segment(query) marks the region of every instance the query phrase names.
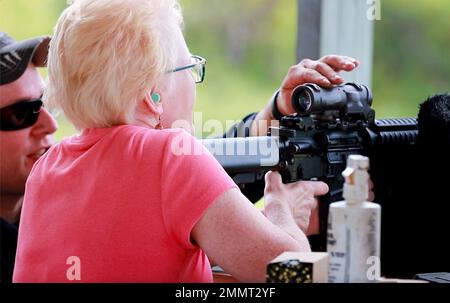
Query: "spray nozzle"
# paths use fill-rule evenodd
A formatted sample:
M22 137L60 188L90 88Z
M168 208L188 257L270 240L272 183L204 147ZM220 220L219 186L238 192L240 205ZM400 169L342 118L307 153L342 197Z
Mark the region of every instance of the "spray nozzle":
M366 200L368 196L368 182L369 176L368 172L369 166L369 158L359 155L350 155L347 160L347 165L346 169L342 173L342 175L345 179L344 190L343 194L348 203L353 203L362 202Z
M342 175L345 179L346 183L354 185L355 184L354 173L358 170L363 170L367 171L369 167L369 158L359 155L350 155L347 160L347 165L346 169L342 172Z

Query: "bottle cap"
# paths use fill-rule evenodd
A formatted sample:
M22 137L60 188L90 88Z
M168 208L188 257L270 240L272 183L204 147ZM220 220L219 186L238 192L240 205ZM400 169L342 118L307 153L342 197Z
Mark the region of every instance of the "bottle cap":
M345 179L343 195L347 203L352 204L361 203L367 200L368 196L368 184L369 176L368 172L369 166L369 158L359 155L350 155L347 160L347 167L342 174Z

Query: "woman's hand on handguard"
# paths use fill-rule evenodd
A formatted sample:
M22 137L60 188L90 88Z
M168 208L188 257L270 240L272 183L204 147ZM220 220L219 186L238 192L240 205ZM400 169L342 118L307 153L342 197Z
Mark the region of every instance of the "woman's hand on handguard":
M281 175L277 172L270 171L265 175L265 208L264 212L267 218L273 223L277 225L287 226L290 222L283 222L283 220L294 220L295 224L306 234L310 223L312 211L317 208L317 201L316 197L326 194L329 189L326 183L318 181L299 181L294 183L286 184L282 183Z
M344 83L344 79L338 74L342 71L351 71L360 65L358 60L347 56L335 55L327 55L318 60L304 59L297 64L289 68L288 72L281 85L276 103L279 111L284 115L288 115L296 113L291 103L291 98L293 90L298 86L307 83L313 83L323 87L330 87L334 85L339 85ZM252 124L251 135L267 135L268 128L275 119L272 114L272 99L258 114Z

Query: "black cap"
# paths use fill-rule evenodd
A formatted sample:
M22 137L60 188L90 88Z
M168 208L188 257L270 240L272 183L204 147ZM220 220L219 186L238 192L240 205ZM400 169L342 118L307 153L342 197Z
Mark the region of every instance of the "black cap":
M0 85L8 84L18 79L26 70L31 61L36 67L42 67L46 66L47 60L48 48L50 40L50 36L37 37L23 41L17 42L5 33L0 31Z

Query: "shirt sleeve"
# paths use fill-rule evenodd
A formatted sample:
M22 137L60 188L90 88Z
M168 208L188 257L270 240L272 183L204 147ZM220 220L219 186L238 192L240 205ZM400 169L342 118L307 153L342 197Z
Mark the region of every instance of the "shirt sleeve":
M231 188L237 188L237 186L207 149L195 138L182 130L173 133L169 140L166 143L161 175L161 194L162 212L165 226L169 236L174 237L184 248L189 249L197 247L191 241L190 235L193 228L209 206L221 195Z

